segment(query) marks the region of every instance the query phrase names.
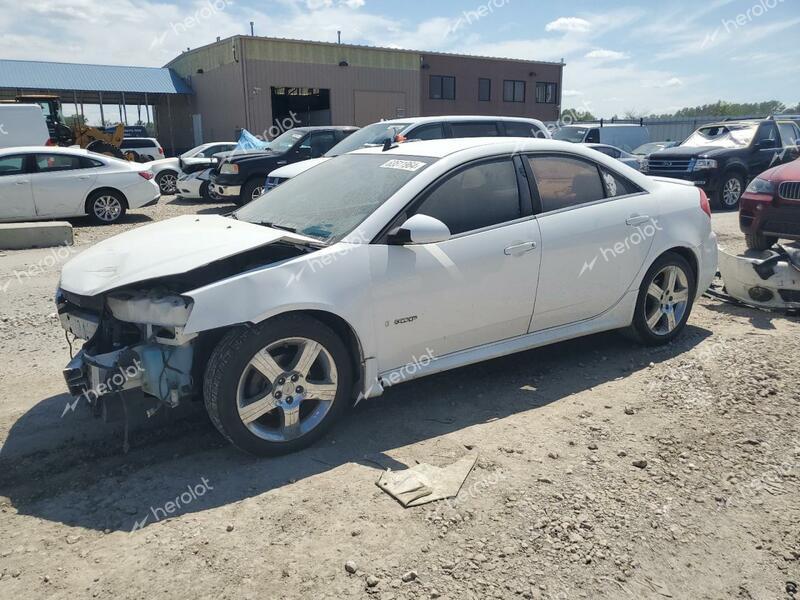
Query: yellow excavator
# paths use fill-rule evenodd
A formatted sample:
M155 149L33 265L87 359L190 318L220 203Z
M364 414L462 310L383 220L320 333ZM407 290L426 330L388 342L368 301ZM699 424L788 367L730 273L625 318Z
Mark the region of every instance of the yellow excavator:
M43 109L51 139L58 146L71 146L76 145L90 151L111 156L122 159L134 160L134 156L124 153L120 148L124 135L124 125L118 124L112 133L106 133L105 131L76 122L71 128L65 124L62 115L60 97L53 95L39 94L17 95L13 103L37 104Z

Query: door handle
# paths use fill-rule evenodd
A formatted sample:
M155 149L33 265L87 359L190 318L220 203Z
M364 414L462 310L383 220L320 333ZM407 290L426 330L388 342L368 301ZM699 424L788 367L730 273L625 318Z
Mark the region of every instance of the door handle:
M522 254L533 250L537 247L537 243L534 241L530 241L521 243L510 246L504 249L504 254L508 256L515 254Z
M649 216L645 215L633 215L626 219L626 224L630 226L635 226L640 225L651 220Z
M79 176L78 179L81 180L87 180L91 178L88 176Z
M19 181L15 182L17 186L18 185L22 185L29 184L30 182L29 180L25 180L23 181Z

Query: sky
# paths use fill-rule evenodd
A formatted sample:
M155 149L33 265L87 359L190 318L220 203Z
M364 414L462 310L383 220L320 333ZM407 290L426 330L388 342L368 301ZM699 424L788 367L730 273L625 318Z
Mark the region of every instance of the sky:
M800 0L559 0L436 0L15 0L0 0L0 58L125 65L162 66L182 51L248 31L253 20L256 35L334 42L340 29L343 42L401 48L549 61L566 60L562 108L588 110L598 116L661 113L720 100L735 102L778 100L794 105L800 102Z

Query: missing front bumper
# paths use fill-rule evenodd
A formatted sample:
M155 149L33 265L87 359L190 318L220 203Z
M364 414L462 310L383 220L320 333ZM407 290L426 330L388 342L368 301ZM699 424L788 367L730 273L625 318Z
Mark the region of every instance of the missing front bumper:
M728 253L720 248L719 255L719 269L727 293L734 298L746 304L774 310L800 310L800 249L786 248L784 254L771 250L763 252L749 252L739 256Z

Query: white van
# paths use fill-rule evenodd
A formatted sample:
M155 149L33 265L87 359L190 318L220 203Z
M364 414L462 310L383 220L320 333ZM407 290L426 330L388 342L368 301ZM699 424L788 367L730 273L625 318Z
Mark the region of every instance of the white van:
M50 144L50 138L45 117L41 107L36 104L0 104L0 148L27 146L42 146Z
M562 127L552 134L553 139L578 143L588 143L603 144L617 147L629 153L641 145L650 141L649 129L641 124L601 123L584 123L574 124Z

